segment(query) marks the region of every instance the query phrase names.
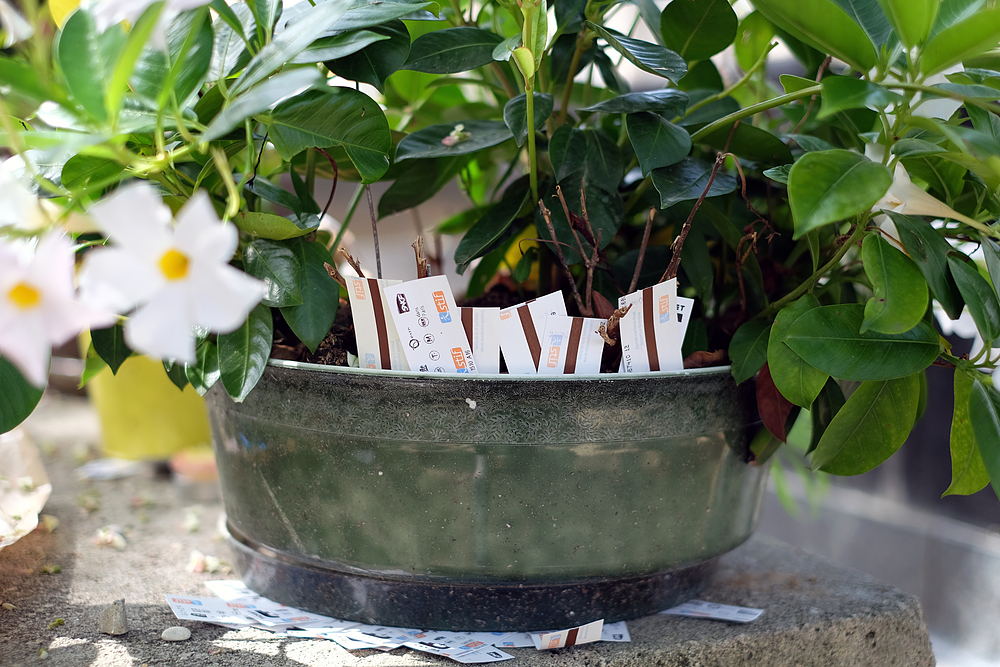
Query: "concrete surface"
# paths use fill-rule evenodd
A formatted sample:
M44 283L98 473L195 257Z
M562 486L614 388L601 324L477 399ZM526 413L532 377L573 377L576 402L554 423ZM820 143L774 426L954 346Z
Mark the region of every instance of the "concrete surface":
M94 417L83 401L48 397L27 425L29 431L43 447L54 492L45 511L61 520L54 533L34 532L0 553L0 602L16 605L12 611L0 610L0 665L39 665L39 649L49 652L43 664L98 667L207 665L274 666L366 665L373 667L424 665L451 661L407 650L347 652L330 641L283 638L253 629L234 631L210 625L175 620L162 598L165 593L209 594L202 582L221 575L189 572L187 565L192 549L227 560L227 547L218 539L214 524L222 510L218 502L202 503L200 527L191 533L183 527L188 501L177 486L150 473L116 481L81 484L74 475L74 451L97 439ZM720 573L701 599L767 609L759 621L744 625L658 615L629 622L631 644L602 643L542 653L529 649L511 650L518 665L685 666L917 666L935 664L918 599L877 580L776 542L755 539L725 558ZM101 611L115 599L124 597L131 631L119 637L98 634L95 622ZM123 526L128 543L123 551L93 544L96 530L111 523ZM191 628L191 640L171 644L158 639L163 629L177 624ZM78 505L79 496L98 491L100 507L89 512ZM59 574L41 574L44 565L60 565ZM59 617L65 625L48 628Z

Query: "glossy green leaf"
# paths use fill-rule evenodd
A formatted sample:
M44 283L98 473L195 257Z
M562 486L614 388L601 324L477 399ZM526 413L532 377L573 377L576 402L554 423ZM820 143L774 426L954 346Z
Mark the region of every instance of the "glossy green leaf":
M117 162L108 158L77 154L70 158L62 168L61 181L64 187L79 193L102 188L111 183L116 182L124 171L124 166Z
M850 18L862 28L876 47L880 47L889 39L892 32L892 27L880 5L878 0L833 0Z
M587 150L587 140L582 130L577 129L567 123L562 125L553 133L548 145L549 157L557 181L561 181L579 168L585 161Z
M814 451L826 430L836 415L846 402L842 391L836 380L829 378L815 401L810 408L810 414L812 425L812 433L807 453Z
M922 274L933 295L952 319L959 319L965 303L948 267L947 256L952 247L941 234L925 221L915 217L890 212L889 214L896 227L901 243Z
M642 112L657 112L664 116L672 116L683 115L688 103L688 95L680 90L669 88L658 90L625 94L616 96L603 102L579 110L585 112L612 114L628 114Z
M954 408L950 436L950 447L952 466L952 481L941 497L954 494L970 495L983 489L991 481L978 448L970 417L970 405L972 389L975 380L970 374L957 368L954 375Z
M746 160L766 165L791 164L793 160L792 154L786 143L768 131L746 123L741 123L733 133L731 125L722 127L708 135L701 138L699 143L704 143L720 150L724 149L728 143L728 151Z
M951 273L983 339L988 342L1000 339L1000 303L998 299L997 292L977 270L965 262L953 256L948 256L948 262Z
M739 384L754 376L767 361L768 346L772 322L765 320L749 320L739 327L734 334L730 344L729 353L731 361L731 371L735 381Z
M204 142L213 141L224 136L236 128L242 126L245 120L270 108L311 88L325 85L322 75L316 69L302 68L280 73L236 98L213 119L200 139Z
M811 466L813 470L819 470L838 475L856 475L875 468L889 458L905 441L915 421L919 391L919 381L915 374L895 379L863 382L847 401L832 421L812 454Z
M892 182L892 175L885 167L853 152L838 150L806 153L796 162L789 173L788 194L795 230L793 238L798 239L812 229L843 220L871 209L888 190Z
M845 61L857 70L866 72L875 66L877 58L876 51L865 32L839 7L829 0L753 0L753 6L776 26L811 47Z
M413 2L409 0L382 0L375 2L365 0L353 2L351 8L336 25L335 30L342 31L354 30L376 26L396 19L407 20L438 20L424 9L436 7L434 2ZM308 7L304 7L304 11L308 11ZM290 10L285 9L286 15Z
M218 335L218 352L220 376L223 386L232 399L237 403L242 402L260 379L270 355L273 336L273 318L269 307L259 303L250 313L246 322L234 332Z
M244 39L252 32L256 19L247 4L242 1L231 6L224 0L212 0L209 4L219 16L218 20L230 31ZM222 24L215 26L217 35ZM246 19L242 18L245 14Z
M270 35L282 10L282 4L281 0L249 0L250 7L258 24L264 31L266 35Z
M308 92L282 103L275 108L268 126L270 139L282 159L288 160L306 148L325 148L335 145L343 146L351 160L362 176L364 183L375 182L385 174L389 165L388 154L393 144L387 121L378 103L363 93L347 88L328 88Z
M398 145L395 157L396 162L418 158L447 157L472 153L510 140L514 136L504 122L484 120L469 120L456 123L448 123L432 125L407 135ZM445 139L454 134L459 140L453 143Z
M599 130L584 130L583 135L586 147L584 161L585 177L588 188L598 187L617 196L618 185L624 176L625 162L621 152L615 142L610 139L607 134ZM610 242L610 238L606 238L605 242Z
M672 0L662 12L660 28L664 45L688 61L705 60L729 46L736 36L739 21L728 0Z
M521 257L518 261L512 274L514 281L518 283L524 283L530 276L531 271L538 257L538 251L537 247L529 247L525 253Z
M515 141L519 147L523 145L528 134L527 119L527 99L525 94L521 94L507 102L503 110L504 122L513 134ZM534 128L536 132L544 130L545 122L552 113L553 107L553 97L549 94L539 94L535 93L533 101Z
M423 35L413 41L404 68L423 72L441 74L464 72L492 63L494 49L505 40L492 31L470 27L457 27L434 31Z
M813 295L807 295L779 311L769 334L767 350L767 361L773 382L780 393L791 403L807 408L811 406L827 382L829 375L811 366L795 353L784 341L784 337L792 323L803 314L820 305L818 301Z
M711 94L723 91L726 87L717 68L711 59L692 64L686 75L676 84L680 90L690 93L697 91L706 91Z
M459 156L412 160L401 166L403 170L388 189L383 194L378 203L378 213L380 219L397 212L406 210L427 201L441 190L449 182L456 177L469 162L469 156Z
M530 198L526 176L509 186L498 204L487 211L471 228L463 237L456 249L454 258L459 273L463 273L471 261L493 250Z
M264 239L255 239L245 246L243 254L245 272L263 281L265 285L265 293L262 301L263 305L278 307L300 305L303 301L300 288L302 267L297 256L292 251L288 244L279 243Z
M942 0L940 6L935 24L931 31L931 37L936 36L939 32L956 24L970 17L974 14L985 4L986 0Z
M303 236L317 230L319 223L319 218L314 216L303 219L289 219L275 214L260 212L241 212L234 217L233 222L242 230L259 238L274 240L284 240Z
M216 344L209 340L203 340L196 349L196 360L194 364L185 364L184 371L188 381L200 396L204 396L219 379L220 375L218 349Z
M325 65L335 74L349 80L368 84L385 93L385 79L404 66L410 51L410 35L403 22L398 19L389 23L371 28L372 32L388 37L387 40L376 42L359 51L338 59L326 61Z
M872 331L860 332L865 307L857 303L816 307L792 322L785 337L786 344L809 364L839 379L862 381L892 379L911 375L928 367L938 356L940 344L938 334L925 320L903 334L884 334Z
M889 105L903 101L903 97L878 84L856 78L843 76L829 76L824 78L821 84L822 88L822 105L817 118L826 118L846 109L863 108L883 109Z
M625 218L623 200L617 192L610 192L594 179L593 173L588 169L576 171L559 183L571 214L579 217L576 229L587 229L587 224L582 220L581 189L586 188L586 205L594 236L600 240L599 246L604 249L613 241ZM550 210L557 239L563 244L562 249L567 262L572 265L582 262L578 246L564 211L555 195L555 183L550 181L545 191L540 194L540 198ZM550 240L551 236L539 209L535 208L534 222L540 238ZM585 254L590 255L593 247L583 234L581 239Z
M989 275L995 289L1000 297L1000 247L995 240L984 235L981 240L981 243Z
M643 176L648 175L651 170L676 164L688 155L691 148L691 138L687 131L671 123L659 115L648 112L639 112L626 116L626 126L631 144L640 165Z
M928 287L920 271L914 262L878 234L870 234L863 240L862 257L865 271L874 288L874 294L865 305L865 315L861 328L862 333L869 330L889 334L897 334L910 330L921 320L926 311L928 302Z
M772 180L787 185L788 179L788 175L792 166L791 164L785 164L762 171L763 175Z
M173 361L162 361L163 368L168 378L179 390L183 391L189 383L185 371L184 365Z
M936 20L941 0L878 0L886 16L905 47L911 48L923 43L929 35L932 27Z
M290 61L294 64L301 64L333 61L356 53L374 43L389 40L391 36L368 30L359 30L322 38L314 42L305 50Z
M324 265L326 263L334 264L330 253L322 243L301 239L291 244L293 252L297 255L302 266L302 277L301 290L303 297L303 304L296 306L284 307L280 309L283 318L298 338L314 353L333 325L337 313L340 292L338 284L331 278Z
M59 67L63 73L66 85L73 100L98 121L107 120L107 112L104 99L105 63L109 55L103 51L101 36L90 13L84 9L72 13L58 35L55 46L56 59Z
M980 9L974 14L942 30L928 42L922 51L919 63L920 71L926 75L936 73L964 60L971 58L995 47L1000 39L1000 4L992 3Z
M138 94L154 102L166 98L163 89L174 62L178 70L173 76L173 91L179 104L184 105L190 96L198 90L207 77L213 60L213 45L215 37L210 21L196 12L183 12L172 21L167 32L167 52L148 45L143 51L136 63L131 78L132 89ZM200 21L197 32L194 36L186 53L181 53L196 20Z
M973 432L975 436L976 444L995 493L1000 497L1000 392L983 382L975 381L972 388L969 405L969 414Z
M926 140L911 138L907 138L895 143L890 152L901 159L946 152L945 148Z
M39 402L43 394L43 389L31 385L7 359L0 357L0 433L6 433L22 423L32 412Z
M111 370L115 375L123 362L131 356L132 351L125 342L123 327L120 322L112 326L104 329L91 329L91 341L95 351Z
M635 66L644 71L670 80L676 83L687 73L687 62L676 53L662 46L631 38L588 21L586 25Z
M660 195L660 207L666 209L681 201L698 199L708 186L713 166L710 164L694 158L686 158L680 162L668 167L656 169L651 172L652 183ZM713 197L733 192L737 186L736 179L720 171L712 182L707 197Z
M663 36L660 32L660 9L656 4L656 0L631 0L632 4L636 6L642 19L656 43L663 46ZM582 26L583 19L579 22Z
M758 60L768 49L769 45L775 36L774 27L760 12L754 11L743 18L739 25L734 43L734 49L738 64L744 72L749 71Z
M783 74L779 76L779 80L786 94L797 92L815 86L816 81L789 74Z

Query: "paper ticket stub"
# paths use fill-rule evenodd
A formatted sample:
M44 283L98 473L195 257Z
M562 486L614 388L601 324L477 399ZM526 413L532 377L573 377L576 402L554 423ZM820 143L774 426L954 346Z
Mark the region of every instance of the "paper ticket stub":
M200 597L166 594L166 601L177 618L184 620L196 620L217 623L235 624L241 626L247 626L257 621L241 613L241 609L232 607L229 602L216 598Z
M496 374L500 373L500 332L499 328L500 308L460 308L462 324L472 349L473 356L476 361L479 372Z
M390 303L390 310L403 344L405 354L411 370L429 373L460 374L478 373L478 367L461 321L461 316L446 276L434 276L387 287L384 291Z
M531 635L537 650L547 650L594 642L601 640L603 620L599 620L588 624L571 629Z
M505 648L518 648L533 647L534 643L531 634L524 632L517 632L515 633L511 633L503 639L495 642L494 646Z
M500 346L510 375L536 375L542 353L542 337L546 320L549 315L567 316L565 303L561 292L556 292L501 310L499 326Z
M692 600L673 608L659 612L663 614L675 615L743 623L755 621L764 611L763 609L749 608L708 602L697 600Z
M632 308L620 322L624 373L683 369L683 359L681 353L680 325L676 316L677 309L676 278L619 298L619 308L631 304Z
M680 327L679 336L682 346L685 339L693 308L694 300L690 298L677 296L676 301L676 308L677 320Z
M542 353L538 367L538 374L596 374L600 372L601 358L604 350L605 342L597 332L599 326L606 321L599 318L589 318L549 315L546 320L543 334L541 338Z
M630 642L631 638L625 621L622 621L603 625L601 637L601 641L620 642Z
M491 645L473 642L478 645L471 648L457 647L452 647L428 641L408 642L404 645L409 648L449 658L464 664L473 664L494 662L513 659L513 656Z
M398 285L401 281L395 280L348 277L347 282L358 347L359 367L373 369L409 370L403 347L393 319L390 315L390 305L384 291L387 287Z

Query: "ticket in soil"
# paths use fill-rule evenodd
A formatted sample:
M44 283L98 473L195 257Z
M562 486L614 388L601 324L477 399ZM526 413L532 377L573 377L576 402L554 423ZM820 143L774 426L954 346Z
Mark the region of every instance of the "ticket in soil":
M694 300L690 298L677 296L676 301L676 308L677 320L680 326L679 337L683 345L690 320L690 316L693 308Z
M536 649L541 650L554 649L599 641L601 640L603 625L603 619L571 629L535 634L531 635Z
M501 310L499 323L500 345L509 373L513 375L529 375L537 373L542 351L541 339L544 333L545 323L549 315L567 316L565 303L561 292L556 292Z
M399 333L410 369L424 373L479 373L478 367L463 326L460 314L446 276L431 276L389 287L384 290L390 304L390 311Z
M384 292L385 288L398 284L402 281L395 280L348 277L347 282L358 347L359 367L373 369L409 370L406 357L393 318L389 315L390 305Z
M237 625L243 627L257 622L256 620L243 614L241 608L234 608L226 601L216 598L200 597L166 594L166 601L177 618L184 620L194 620Z
M500 335L499 328L500 308L460 308L462 324L472 348L472 352L480 373L491 373L496 374L500 372Z
M677 309L676 278L619 298L619 307L633 306L619 323L622 345L622 360L625 373L683 369L681 328L676 315Z
M605 342L598 332L599 326L607 321L599 318L589 318L549 315L546 320L542 339L542 353L538 368L538 374L594 374L599 373Z
M743 623L747 623L755 620L765 611L762 609L750 608L707 602L699 600L692 600L673 608L659 612L662 614L666 614Z

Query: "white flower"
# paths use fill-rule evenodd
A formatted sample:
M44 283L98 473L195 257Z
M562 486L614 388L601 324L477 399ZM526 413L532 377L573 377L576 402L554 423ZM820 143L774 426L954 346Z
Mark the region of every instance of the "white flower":
M115 319L110 314L87 307L73 300L74 255L70 241L60 234L50 233L41 239L32 253L29 243L0 243L0 353L13 363L29 382L44 387L52 345L61 345L88 326L109 326Z
M34 28L21 15L18 11L5 0L0 0L0 26L2 26L4 33L4 38L2 44L2 48L6 49L21 41L24 41L32 37L34 33Z
M887 192L872 208L873 212L888 210L905 215L930 216L937 218L951 218L975 226L979 226L978 222L954 210L913 183L901 161L897 161L894 171L892 184ZM885 148L877 144L866 144L865 156L876 162L881 162Z
M206 193L197 192L178 214L175 226L171 227L171 212L150 185L142 183L123 188L115 195L100 202L91 209L90 214L115 245L96 249L87 255L81 273L81 288L87 301L123 313L137 308L125 324L125 340L132 349L151 356L191 363L195 361L195 327L204 328L216 333L228 333L240 327L264 294L263 283L228 264L238 244L238 234L234 226L220 223Z
M123 21L134 24L147 9L158 0L98 0L90 9L98 31L103 33L107 28ZM208 4L212 0L165 0L163 9L157 24L151 35L150 46L162 51L166 51L166 41L165 28L178 13Z
M14 156L0 163L0 202L4 202L0 209L0 227L10 226L24 231L35 232L45 229L61 219L61 226L68 231L79 233L94 231L90 223L85 216L75 212L64 215L60 207L50 201L37 199L22 182L18 175L25 170L25 161L19 156Z

